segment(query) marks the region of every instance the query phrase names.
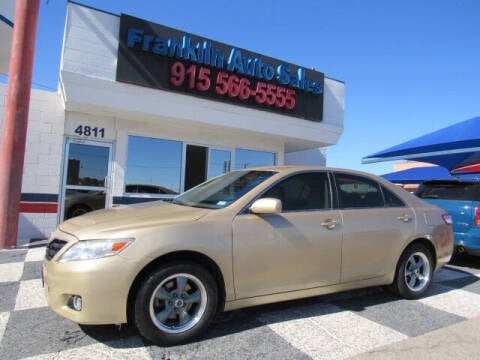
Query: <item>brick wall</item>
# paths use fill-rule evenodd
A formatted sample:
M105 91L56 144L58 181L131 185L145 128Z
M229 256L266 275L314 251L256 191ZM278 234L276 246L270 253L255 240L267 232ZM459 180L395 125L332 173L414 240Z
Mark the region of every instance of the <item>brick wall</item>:
M64 113L63 104L60 94L56 93L38 90L32 90L30 104L23 178L22 185L22 205L39 204L34 202L36 197L48 196L54 200L59 193L61 177L63 147L64 121ZM57 213L47 212L38 212L34 210L27 210L28 206L22 206L28 211L20 213L19 222L19 229L17 245L22 245L33 239L47 238L57 225ZM0 129L3 129L3 122L5 110L5 99L8 85L0 84Z

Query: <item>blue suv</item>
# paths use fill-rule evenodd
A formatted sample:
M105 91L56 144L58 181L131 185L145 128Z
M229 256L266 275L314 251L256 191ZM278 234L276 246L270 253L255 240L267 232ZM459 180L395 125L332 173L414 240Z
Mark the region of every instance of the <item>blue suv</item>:
M455 180L432 180L423 182L415 192L417 196L432 204L444 209L451 215L453 222L454 241L456 252L460 253L465 252L471 255L480 256L480 182L475 181Z

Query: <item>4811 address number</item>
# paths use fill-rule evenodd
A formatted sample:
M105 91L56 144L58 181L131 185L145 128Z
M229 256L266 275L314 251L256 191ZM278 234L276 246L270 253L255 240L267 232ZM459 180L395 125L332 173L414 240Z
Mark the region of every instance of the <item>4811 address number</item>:
M82 136L100 138L104 138L105 134L105 128L93 127L85 125L80 125L78 126L77 126L74 132L78 135Z

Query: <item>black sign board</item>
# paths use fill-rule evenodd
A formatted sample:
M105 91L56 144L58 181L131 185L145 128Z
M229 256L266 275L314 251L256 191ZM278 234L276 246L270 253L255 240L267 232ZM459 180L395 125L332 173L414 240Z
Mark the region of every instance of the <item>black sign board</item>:
M122 13L121 17L116 81L123 82L165 90L174 91L263 110L276 112L318 122L322 121L323 109L324 74L242 49L133 17Z

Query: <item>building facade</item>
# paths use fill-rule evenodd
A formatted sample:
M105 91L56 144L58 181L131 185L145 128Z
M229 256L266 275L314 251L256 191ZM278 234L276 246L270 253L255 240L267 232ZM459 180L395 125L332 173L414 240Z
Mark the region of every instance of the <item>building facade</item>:
M343 132L344 104L344 83L326 77L322 73L245 50L126 15L117 15L69 2L63 43L58 94L33 90L31 100L24 171L18 245L35 239L46 238L59 222L90 210L161 199L169 199L201 182L234 169L264 165L303 164L325 165L325 148L336 143ZM6 86L0 86L0 107L5 105Z

